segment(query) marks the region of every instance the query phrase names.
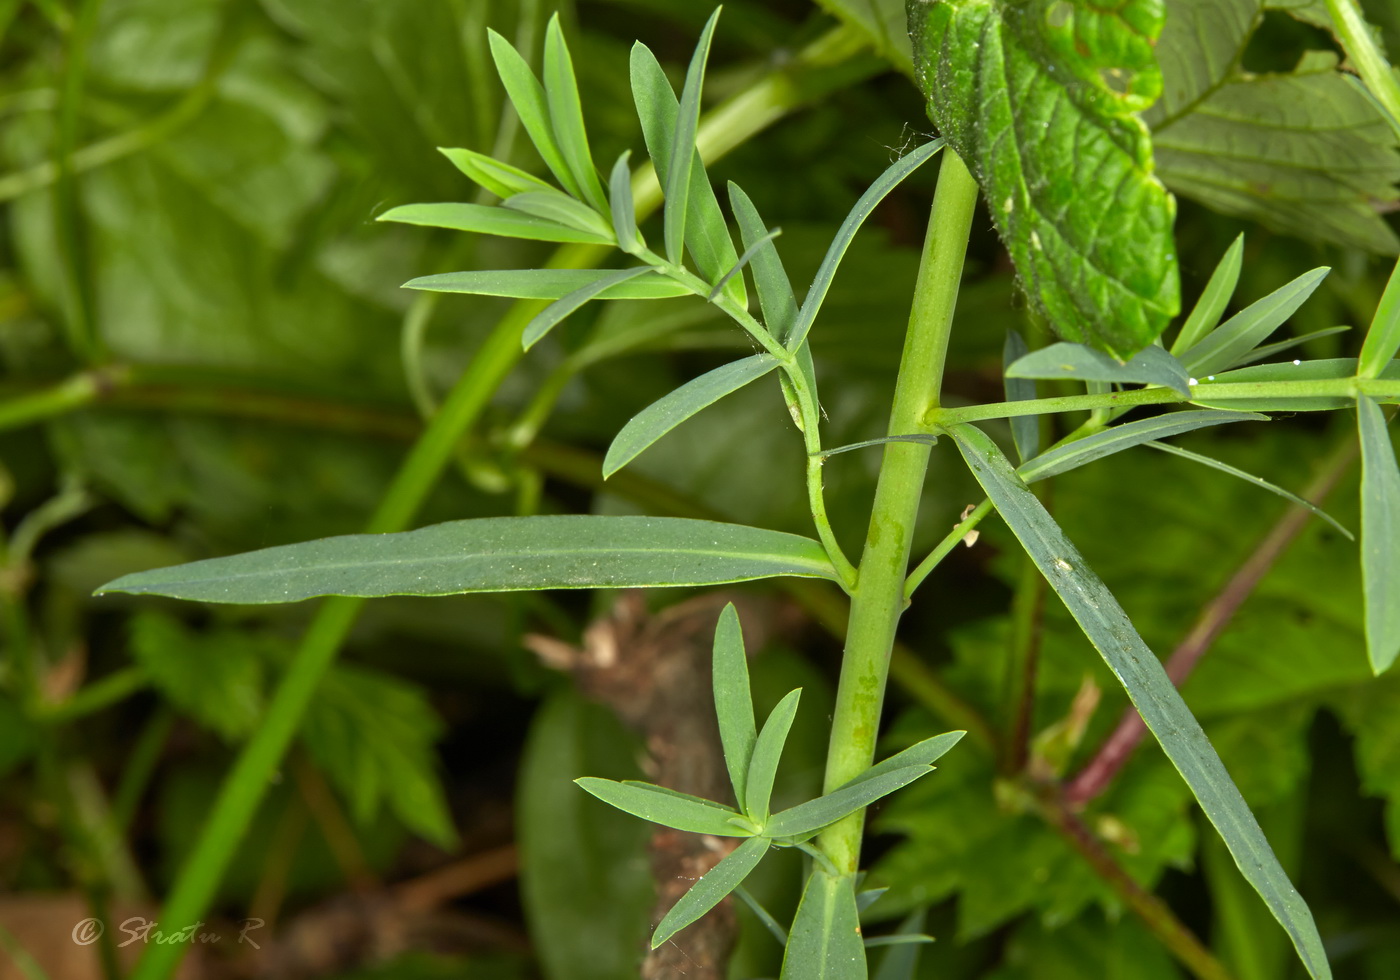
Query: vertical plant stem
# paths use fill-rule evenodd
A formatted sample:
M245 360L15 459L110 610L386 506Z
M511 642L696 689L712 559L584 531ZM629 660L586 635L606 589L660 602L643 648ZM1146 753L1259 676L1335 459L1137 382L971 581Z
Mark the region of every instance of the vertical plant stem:
M867 537L852 598L852 608L833 719L825 782L828 793L869 767L873 757L896 626L906 603L904 591L915 523L930 451L929 445L895 441L885 446ZM951 149L945 148L898 375L888 431L890 435L930 433L928 415L938 406L944 363L978 188L964 164ZM858 868L864 813L859 811L823 832L819 845L840 872L853 874Z
M1019 773L1028 762L1036 679L1042 638L1046 583L1032 560L1024 557L1012 605L1012 635L1007 666L1004 715L1006 727L999 757L1001 771L1006 774Z
M1395 121L1400 121L1400 83L1394 76L1383 52L1376 43L1356 0L1325 0L1328 12L1346 53L1371 92Z

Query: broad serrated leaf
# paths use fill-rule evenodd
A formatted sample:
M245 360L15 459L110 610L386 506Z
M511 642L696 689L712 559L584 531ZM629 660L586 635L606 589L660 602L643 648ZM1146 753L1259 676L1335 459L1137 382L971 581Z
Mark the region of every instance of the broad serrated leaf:
M607 243L613 242L612 228L609 222L587 205L552 189L547 192L528 192L515 195L502 202L504 207L568 226L590 234Z
M747 661L740 620L733 603L725 605L717 623L713 644L712 675L713 694L719 731L726 765L739 809L745 811L745 790L749 765L757 735Z
M1023 481L1031 483L1071 470L1108 455L1145 443L1205 427L1243 421L1269 421L1267 416L1246 412L1211 410L1174 412L1147 419L1116 425L1104 431L1052 449L1021 465L1016 471Z
M376 220L543 241L612 244L612 239L590 230L583 230L517 210L496 206L486 206L467 203L424 203L399 206L384 212Z
M1382 411L1373 400L1362 395L1357 401L1362 463L1361 518L1361 542L1367 648L1373 670L1377 675L1388 669L1400 654L1400 472Z
M800 536L753 527L691 519L564 515L461 520L401 533L351 535L277 547L123 576L97 591L163 595L209 602L256 603L289 602L319 596L445 595L465 592L721 584L779 575L837 578L819 543Z
M438 148L440 152L472 181L498 197L505 199L517 194L532 192L558 192L553 186L514 166L469 149L457 148Z
M631 188L630 151L625 151L617 160L610 174L609 187L609 198L614 232L619 249L634 255L643 245L637 224L634 201Z
M708 406L777 368L779 363L771 354L758 354L717 368L688 382L652 404L633 417L619 432L609 447L603 463L603 477L608 478L675 427Z
M764 825L763 834L777 838L802 838L813 834L933 771L933 767L925 764L915 764L894 768L880 767L877 773L867 772L825 795L774 814Z
M582 192L580 196L600 213L607 214L608 203L593 163L586 133L580 97L570 55L556 13L547 24L542 71L551 127L557 144L575 184Z
M1289 934L1300 958L1315 980L1332 977L1311 912L1279 864L1256 821L1210 743L1153 652L1148 648L1119 604L990 439L974 427L965 425L951 429L967 464L1023 547L1108 665L1218 831L1243 874Z
M1152 48L1164 20L1160 0L1124 0L1109 7L1084 0L1032 0L1015 4L996 0L947 0L910 6L916 77L937 126L978 178L994 219L1033 304L1060 336L1124 358L1155 340L1179 309L1179 288L1172 230L1176 204L1153 173L1152 140L1136 114L1151 105L1162 87Z
M756 738L750 759L744 792L745 812L750 818L761 824L767 820L773 787L778 765L799 704L801 693L800 688L790 692L773 708Z
M772 844L768 838L756 837L746 840L698 880L666 914L658 925L651 939L651 947L655 949L675 934L701 917L737 888L762 859Z
M559 323L591 300L599 298L610 289L636 279L647 277L656 278L656 272L651 266L640 266L632 268L610 271L596 280L560 298L535 315L527 324L522 334L522 345L527 351Z
M548 269L523 269L519 270L482 270L437 274L416 278L404 284L404 288L432 291L528 299L556 300L613 275L608 270ZM615 283L594 298L601 299L655 299L691 295L691 290L673 280L659 275Z
M582 189L575 179L555 137L545 90L525 60L507 40L495 31L487 29L492 56L503 84L521 122L544 162L563 188L576 198L583 198Z
M1218 264L1196 304L1170 347L1171 354L1178 357L1208 335L1218 324L1236 288L1242 264L1244 237L1241 233L1236 238Z
M820 867L813 867L793 922L779 980L865 980L868 974L855 897L854 875L832 876Z
M243 632L217 629L187 630L177 619L149 611L134 618L130 628L130 652L162 695L174 706L230 743L241 740L254 730L263 712L264 662L256 641Z
M1259 344L1288 319L1316 289L1330 271L1330 267L1319 267L1301 275L1238 313L1180 355L1180 359L1193 376L1200 377L1223 371Z
M1400 262L1395 266L1369 328L1358 359L1358 378L1378 378L1400 350Z
M1006 372L1009 367L1029 352L1029 348L1021 334L1015 330L1008 330L1003 347L1003 386L1007 402L1036 399L1037 387L1033 379L1013 377ZM1013 440L1020 460L1025 461L1037 455L1040 450L1040 422L1035 416L1018 416L1010 419Z
M632 47L630 65L632 91L645 142L661 185L668 188L679 110L679 102L659 62L647 47L639 42ZM738 259L717 198L696 150L686 195L685 246L701 277L712 284ZM740 306L747 307L747 296L742 279L735 278L727 287L726 294Z
M1006 378L1069 379L1104 382L1154 384L1172 388L1184 395L1190 396L1189 377L1183 364L1162 348L1150 345L1125 362L1081 344L1061 342L1024 355L1006 369Z
M752 837L731 821L741 816L738 812L713 802L650 784L632 781L622 782L594 777L582 777L574 781L583 789L600 800L643 819L679 830L717 836Z

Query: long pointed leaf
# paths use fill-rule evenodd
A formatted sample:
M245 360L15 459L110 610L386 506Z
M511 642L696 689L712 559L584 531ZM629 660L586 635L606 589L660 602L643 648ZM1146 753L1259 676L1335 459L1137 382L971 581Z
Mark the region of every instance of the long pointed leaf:
M688 519L565 515L489 518L450 522L401 533L335 537L126 575L96 591L163 595L199 601L254 604L298 601L317 596L433 595L556 588L612 588L719 584L782 575L837 579L819 542L795 535L746 526Z
M1350 331L1351 327L1343 325L1320 329L1282 341L1261 346L1251 351L1230 365L1231 369L1251 365L1317 339Z
M620 430L607 451L603 466L603 478L609 477L679 424L715 402L774 370L779 362L770 354L758 354L717 368L688 382L650 405L635 416Z
M576 185L582 192L582 197L600 213L607 214L608 204L592 160L587 138L580 98L571 58L556 13L549 21L546 32L543 65L544 86L552 130L561 154Z
M1362 454L1361 541L1367 647L1373 671L1378 674L1391 667L1400 651L1400 472L1382 411L1373 400L1363 396L1358 398L1358 419Z
M1237 286L1241 268L1244 237L1242 232L1230 246L1218 264L1204 290L1170 348L1170 352L1178 357L1205 338L1218 324Z
M1395 356L1400 348L1400 262L1397 262L1369 328L1359 358L1358 376L1362 378L1377 378Z
M1189 397L1188 375L1184 366L1163 348L1149 345L1125 363L1085 345L1061 342L1025 355L1007 368L1006 377L1013 378L1071 379L1088 381L1155 384L1171 388Z
M1037 387L1033 379L1013 377L1006 373L1006 368L1030 352L1023 336L1017 330L1008 330L1004 343L1003 352L1004 390L1007 401L1031 400L1036 397ZM1010 419L1013 440L1019 459L1023 462L1032 458L1039 453L1040 441L1040 421L1034 416L1018 416Z
M560 223L592 234L608 242L612 242L612 228L608 222L586 205L556 190L551 189L547 192L528 192L515 195L503 202L504 207Z
M763 834L776 838L803 837L812 834L933 771L933 766L918 764L884 770L875 775L863 774L834 791L818 798L774 814L764 825Z
M820 867L813 867L794 919L784 957L780 980L866 980L868 974L855 897L854 876L832 876Z
M574 781L584 790L606 803L646 820L683 831L720 836L750 836L729 821L739 817L738 813L708 801L665 790L661 787L635 782L622 782L596 777L582 777Z
M468 149L456 148L438 148L440 152L473 182L499 197L504 199L520 193L547 191L558 192L553 186L512 165Z
M625 151L617 160L611 172L609 181L610 203L614 232L618 246L622 251L634 254L639 250L642 244L635 213L635 204L631 190L630 151Z
M611 239L589 231L585 231L530 214L497 206L488 206L466 203L423 203L395 207L378 216L376 220L401 223L517 238L553 242L574 242L611 245Z
M712 682L717 721L726 765L739 809L745 811L745 790L749 765L757 735L747 661L740 620L733 604L729 603L724 608L717 624L713 643Z
M1205 427L1241 421L1269 421L1267 416L1253 413L1218 410L1174 412L1151 418L1114 426L1104 431L1050 450L1020 466L1017 471L1023 481L1031 483L1071 470L1108 455L1145 443Z
M953 731L923 740L873 766L848 782L847 786L911 766L930 766L950 750L966 735L966 731Z
M488 37L492 55L497 71L520 120L546 165L565 190L579 199L583 196L555 139L549 116L549 109L545 91L526 61L505 38L493 30L488 29Z
M707 296L707 300L712 301L721 291L725 289L729 282L742 273L743 269L748 265L758 252L782 234L781 228L774 228L766 233L760 240L747 247L730 269L726 271L714 285Z
M750 818L761 824L767 820L775 776L784 746L799 704L801 692L800 688L790 692L774 707L757 737L750 760L744 792L745 812Z
M1307 272L1243 310L1182 354L1180 358L1192 375L1198 377L1222 371L1255 347L1286 321L1312 293L1331 270L1327 267L1320 267Z
M772 336L782 342L794 324L797 313L797 305L789 278L770 235L756 208L745 192L736 183L730 182L728 186L729 197L745 249L753 252L750 262L765 325Z
M1140 638L1125 612L987 435L967 424L951 430L970 469L1006 522L1120 682L1228 847L1241 871L1291 937L1301 959L1315 980L1332 977L1312 914L1281 867L1255 819L1206 736L1153 653Z
M664 210L664 239L667 259L676 265L681 263L685 229L688 216L688 199L696 156L695 143L700 107L700 98L708 56L720 9L716 8L706 23L691 59L680 99L671 144L671 167L666 179Z
M654 276L623 281L611 280L613 273L607 270L541 269L487 270L444 273L415 278L404 284L404 288L514 298L555 300L569 295L586 286L609 278L611 282L595 299L654 299L691 295L690 290L669 278Z
M926 938L921 935L925 925L927 914L927 908L919 908L905 918L892 938L908 937L914 941L910 944L897 945L885 954L874 976L874 980L915 980L919 959L923 944L920 940Z
M888 168L861 196L846 217L830 245L799 311L795 325L785 343L789 350L795 350L805 341L833 280L836 271L857 231L874 209L895 187L944 147L943 139L935 139L905 155Z
M651 939L651 947L655 949L682 929L699 919L739 886L766 854L772 843L768 838L756 837L745 841L697 881L666 914L658 925Z
M598 279L555 301L535 316L526 326L522 335L522 346L528 350L560 322L591 300L597 298L609 288L643 276L655 276L655 270L649 266L640 266L611 272Z

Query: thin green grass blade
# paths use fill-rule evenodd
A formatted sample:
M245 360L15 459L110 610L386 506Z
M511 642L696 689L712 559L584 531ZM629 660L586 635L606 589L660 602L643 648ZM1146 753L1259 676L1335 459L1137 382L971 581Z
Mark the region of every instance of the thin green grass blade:
M1313 340L1350 331L1350 326L1335 326L1310 332L1287 340L1261 346L1251 351L1230 365L1231 369L1251 365L1307 343Z
M1376 378L1396 356L1400 346L1400 262L1397 262L1369 328L1359 358L1358 376L1362 378Z
M784 957L780 980L866 980L868 974L855 899L855 881L852 875L832 876L818 865L811 871L794 919Z
M1034 380L1009 376L1006 371L1011 365L1029 353L1029 348L1023 336L1017 330L1008 330L1004 343L1003 358L1004 392L1007 401L1032 400L1037 397L1037 387ZM1018 416L1010 419L1013 440L1019 459L1024 462L1040 452L1040 420L1033 416Z
M459 148L437 148L441 153L472 181L488 191L503 199L525 192L558 191L553 186L516 167L472 150Z
M570 227L531 214L496 206L486 206L467 203L423 203L395 207L378 216L377 220L539 241L611 244L611 238L604 238L592 232Z
M887 886L878 888L862 889L856 892L856 902L858 911L863 915L870 906L871 906L890 890Z
M631 50L631 86L646 145L662 188L668 187L675 135L679 116L679 103L663 69L651 51L638 42ZM735 263L737 254L713 188L696 151L688 191L688 212L685 224L685 247L701 277L711 284ZM726 294L739 306L747 308L747 297L742 278L735 278L726 286Z
M709 801L668 790L662 787L632 781L622 782L596 777L583 777L573 781L593 796L617 808L646 820L684 831L721 836L749 836L730 821L741 816L736 812Z
M531 319L523 331L522 342L524 349L529 349L565 318L612 287L643 276L655 276L655 270L648 265L610 272L599 279L555 301Z
M773 785L782 752L800 701L801 688L789 692L773 709L756 739L750 761L744 795L747 815L761 825L767 820Z
M544 89L525 60L508 41L494 30L488 29L488 38L493 59L502 82L521 122L547 167L565 190L580 200L583 195L556 141L550 119L547 97Z
M712 301L728 284L735 276L739 275L761 249L783 233L780 228L774 228L766 233L759 241L747 247L735 263L713 286L707 297L707 301Z
M482 270L437 274L416 278L404 284L404 288L431 291L530 299L558 300L613 274L609 270L524 269L520 270ZM690 290L673 280L662 276L653 276L612 283L596 299L656 299L691 295Z
M635 215L635 205L631 188L630 151L625 151L617 160L611 172L609 181L610 203L614 233L619 249L630 254L636 254L643 246Z
M1205 338L1217 325L1236 289L1241 269L1244 237L1242 232L1229 247L1214 271L1204 290L1170 348L1171 354L1178 357Z
M1361 519L1361 542L1367 647L1373 671L1378 675L1392 666L1400 652L1400 472L1382 411L1373 400L1361 395L1357 400L1362 462Z
M1107 663L1220 834L1241 871L1291 937L1299 956L1315 980L1330 980L1331 973L1313 917L1275 857L1258 824L1202 730L1154 654L1141 639L1125 612L987 435L967 424L950 429L970 469L1017 538Z
M930 446L936 445L938 441L937 435L915 433L882 437L832 448L821 450L814 455L819 455L823 458L856 450L893 443L912 443Z
M744 903L781 946L786 946L788 938L788 932L764 906L746 889L741 886L735 889L733 893L736 897L740 898Z
M1269 421L1268 417L1256 413L1210 410L1174 412L1151 418L1114 426L1102 432L1066 444L1046 452L1019 467L1016 473L1028 484L1080 467L1108 455L1145 443L1205 427L1243 421Z
M546 30L543 65L544 88L551 126L557 144L575 184L582 192L581 197L600 214L608 214L608 203L593 162L588 142L579 92L571 58L556 13L551 17Z
M766 352L724 365L690 381L653 403L635 416L620 430L607 451L603 465L603 477L608 478L677 426L710 405L774 370L780 362Z
M729 198L747 254L752 253L750 264L764 322L771 335L782 343L792 328L797 314L797 305L789 278L771 236L757 210L747 195L737 184L730 182L728 186Z
M1162 348L1149 345L1126 362L1121 362L1109 355L1081 344L1060 342L1030 353L1018 359L1006 369L1006 378L1072 379L1083 381L1154 384L1171 388L1186 396L1190 395L1189 376L1184 365Z
M1349 540L1355 540L1354 535L1329 514L1310 501L1257 476L1210 457L1195 453L1173 445L1154 441L1144 444L1152 448L1185 458L1236 477L1284 498L1296 505L1306 508L1316 516L1330 524Z
M601 238L611 244L613 240L611 224L588 206L551 188L548 192L527 192L514 195L503 202L503 207L569 226Z
M884 770L874 775L864 774L830 793L774 814L763 826L763 834L777 838L801 838L811 835L933 771L933 766L918 764Z
M697 881L664 916L652 936L651 947L655 949L682 929L699 919L739 886L766 854L772 842L767 838L757 837L745 841Z
M739 809L745 811L745 789L749 766L757 735L747 661L740 620L733 603L728 603L722 612L717 623L713 644L712 675L713 693L719 731L726 765Z
M857 231L881 200L906 178L944 147L943 139L934 139L904 156L884 172L858 200L841 225L824 258L801 306L793 329L785 342L789 350L795 350L805 341L829 289L837 269Z
M1287 320L1313 292L1330 271L1330 267L1320 267L1307 272L1238 313L1179 357L1193 377L1199 377L1222 371L1254 348Z
M664 240L667 259L677 265L682 263L692 173L696 166L695 140L700 110L700 98L708 56L720 9L716 8L706 23L691 59L681 94L671 145L671 167L666 179L664 195Z
M209 602L252 604L291 602L318 596L436 595L557 588L611 588L722 584L786 574L839 580L819 542L800 536L740 525L688 519L575 515L466 519L399 533L351 535L283 546L126 575L96 591L162 595Z

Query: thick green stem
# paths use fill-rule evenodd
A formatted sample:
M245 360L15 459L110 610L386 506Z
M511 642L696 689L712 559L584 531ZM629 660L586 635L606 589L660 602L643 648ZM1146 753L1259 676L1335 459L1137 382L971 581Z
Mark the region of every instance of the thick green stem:
M852 609L837 696L825 780L828 793L856 776L872 763L896 626L906 604L904 588L916 519L930 452L929 445L899 441L885 446L867 538L852 599ZM938 404L947 347L977 194L977 184L957 154L945 148L891 411L889 434L931 433L929 417ZM864 812L844 819L821 834L820 845L839 870L846 874L858 870Z
M1360 9L1355 0L1326 0L1326 5L1333 24L1349 58L1376 99L1388 111L1393 124L1400 125L1400 83L1394 76L1383 52L1376 43Z

